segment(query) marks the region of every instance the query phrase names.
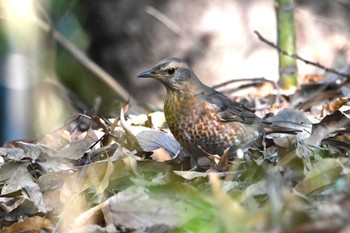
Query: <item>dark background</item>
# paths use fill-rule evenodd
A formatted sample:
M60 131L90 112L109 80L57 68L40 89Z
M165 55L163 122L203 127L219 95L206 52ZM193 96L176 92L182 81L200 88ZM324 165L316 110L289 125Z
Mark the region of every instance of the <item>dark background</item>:
M37 15L57 30L110 74L131 95L131 109L136 113L147 113L148 111L161 110L166 90L155 80L137 80L137 74L151 67L164 58L177 57L186 59L203 82L210 86L229 80L247 78L264 78L276 81L278 77L278 59L276 50L259 41L253 30L259 31L267 40L276 42L276 20L273 0L216 0L175 0L62 0L37 2ZM22 98L26 99L25 95L32 93L37 96L32 102L23 104L25 108L8 103L5 96L7 86L2 83L0 92L2 96L1 130L8 125L8 119L13 120L12 132L25 128L29 125L40 125L46 132L55 129L72 114L83 113L112 117L119 115L120 108L125 101L120 95L84 66L68 52L66 48L53 39L51 32L40 32L42 39L30 56L25 55L31 64L26 68L16 67L10 69L30 73L33 78L29 83L29 89ZM341 68L347 65L349 58L348 45L349 47L350 1L340 0L297 0L295 7L295 11L298 54L304 58L334 68ZM0 26L0 73L2 80L8 73L7 65L9 54L15 54L11 47L11 38L7 36L5 28ZM298 71L300 75L311 74L322 74L323 71L298 61ZM35 80L48 80L55 80L48 84L44 82L39 85ZM40 116L34 115L29 111L39 112ZM18 36L23 38L25 43L28 35ZM10 139L22 138L22 136L14 136ZM235 95L250 95L242 92ZM26 132L15 135L28 135ZM42 110L31 110L37 107ZM23 118L17 120L17 115ZM4 108L11 108L10 112ZM14 98L19 95L15 92ZM134 108L140 106L145 108Z

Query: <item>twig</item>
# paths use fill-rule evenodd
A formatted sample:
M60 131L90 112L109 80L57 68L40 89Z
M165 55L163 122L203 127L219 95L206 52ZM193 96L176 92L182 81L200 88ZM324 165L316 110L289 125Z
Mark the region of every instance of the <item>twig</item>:
M253 87L258 87L258 86L262 84L260 83L247 83L249 84L244 84L237 87L226 89L222 91L221 92L226 95L229 95L230 94L246 88Z
M126 90L109 74L97 64L93 61L84 53L54 28L40 18L36 18L36 22L41 29L48 32L52 32L54 39L58 42L76 59L84 66L89 70L110 87L125 101L129 99L134 100Z
M195 45L199 48L200 52L204 54L206 53L206 51L205 47L201 41L193 38L184 30L171 19L166 15L162 13L162 12L151 6L147 6L145 10L150 15L162 23L167 27L173 32L185 40L189 40Z
M172 31L176 34L182 37L186 37L181 29L177 24L164 14L153 7L149 6L148 5L145 9L146 12L151 15L155 18L161 22Z
M258 78L253 78L249 79L251 78L243 79L234 79L223 82L213 86L211 87L215 89L223 87L232 83L239 82L269 82L274 83L273 81L265 79L264 77L260 77Z
M335 74L339 76L346 77L344 78L350 79L350 75L348 74L343 73L331 68L328 68L318 63L314 62L304 59L298 55L296 54L291 54L284 50L283 50L277 46L273 43L264 38L258 31L254 31L254 32L258 37L258 39L270 46L278 50L282 54L290 57L301 61L305 63L305 64L312 65L319 68L325 70L323 71L329 72Z

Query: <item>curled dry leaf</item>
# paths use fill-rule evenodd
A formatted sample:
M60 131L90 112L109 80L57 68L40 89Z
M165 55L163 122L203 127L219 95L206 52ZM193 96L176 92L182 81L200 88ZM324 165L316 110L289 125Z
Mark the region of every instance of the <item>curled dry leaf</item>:
M174 137L170 134L161 131L150 129L143 127L137 127L134 131L137 139L142 149L149 152L153 151L157 149L162 148L166 149L170 154L174 156L175 155L180 151L181 147Z
M337 98L331 102L325 105L323 108L324 109L322 113L323 116L326 115L334 113L335 111L339 109L350 101L350 97L339 97Z
M330 134L342 129L350 127L350 120L349 116L345 113L339 110L337 110L332 114L328 115L322 119L320 123L316 124L313 126L313 130L311 136L305 140L306 143L312 145L316 146L320 145L321 141L326 138L332 135L330 135Z
M265 137L269 139L273 139L274 144L280 147L288 148L292 146L296 139L304 139L310 137L312 129L312 124L310 118L305 113L295 109L284 109L274 116L267 119L271 123L272 133L266 134ZM276 133L273 132L276 131Z
M132 146L135 150L140 151L141 149L140 145L139 145L137 140L135 137L135 136L131 130L131 127L127 122L125 118L125 112L128 110L129 102L126 102L122 108L121 107L120 114L120 123L125 132L125 134L128 140Z
M72 142L65 147L57 151L56 157L71 159L76 160L81 158L90 148L98 139L98 138L95 133L90 127L89 129L86 133L86 134L82 139L75 141Z
M312 124L308 117L304 112L294 109L284 109L279 112L274 116L267 119L272 125L272 127L282 127L282 133L284 128L288 133L288 130L293 131L297 132L297 137L300 138L305 138L309 137L312 129Z
M316 106L320 106L327 101L341 96L341 89L348 80L347 78L340 76L336 74L330 73L331 74L315 83L301 85L301 88L292 96L290 101L292 104L300 109L307 110ZM341 73L349 73L350 66L349 65L341 69Z
M61 129L49 134L45 135L42 137L38 139L37 144L44 145L52 149L53 150L58 150L61 148L62 148L72 141L70 133L65 129Z
M322 140L321 144L323 147L335 150L336 153L337 151L341 155L349 156L350 147L350 143L347 141L343 141L336 138L327 138Z
M146 152L152 152L160 148L164 148L171 156L178 154L181 148L179 144L171 134L162 131L149 128L142 126L129 125L131 124L125 120L125 114L124 109L121 109L120 117L121 125L125 131L128 138L134 144L138 146L135 149L139 148Z

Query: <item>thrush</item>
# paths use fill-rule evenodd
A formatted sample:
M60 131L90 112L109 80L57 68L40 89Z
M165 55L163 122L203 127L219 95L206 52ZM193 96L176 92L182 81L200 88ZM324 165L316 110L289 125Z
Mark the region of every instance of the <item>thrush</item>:
M208 154L215 154L222 155L227 148L230 156L234 156L236 151L239 149L245 150L261 136L264 121L260 118L252 111L241 104L230 99L223 94L203 84L185 61L177 58L169 58L161 61L153 68L138 75L139 78L154 78L161 82L165 87L167 91L164 107L165 118L170 130L176 139L195 161Z

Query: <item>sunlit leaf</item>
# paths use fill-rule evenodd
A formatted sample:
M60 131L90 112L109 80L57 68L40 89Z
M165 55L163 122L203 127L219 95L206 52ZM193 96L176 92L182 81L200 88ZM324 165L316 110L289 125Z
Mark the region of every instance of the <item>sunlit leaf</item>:
M47 218L36 216L33 217L26 218L22 221L20 221L14 224L9 227L0 230L1 233L5 233L22 232L40 232L43 230L53 229L53 225L52 221Z
M168 198L155 199L150 196L144 188L132 186L112 197L108 201L108 205L103 210L104 214L109 216L108 220L115 225L122 225L128 228L136 229L141 228L146 228L163 224L172 227L179 226L188 220L188 218L193 210L189 203L178 201L174 199Z
M155 150L161 147L165 149L173 155L175 155L179 152L181 148L179 144L172 135L169 134L164 132L151 129L148 129L144 127L138 127L138 131L139 132L135 132L135 135L141 147L144 151L148 151L150 152ZM136 127L135 130L136 131Z
M336 180L341 177L342 166L340 161L336 159L323 159L315 164L310 172L306 176L304 180L298 183L295 187L296 190L301 193L307 195L315 194L320 192L329 187L330 185L335 184Z
M114 169L113 164L109 159L106 163L107 163L105 174L102 179L99 185L97 186L96 191L96 195L99 195L106 191L107 186L108 187L111 175Z

